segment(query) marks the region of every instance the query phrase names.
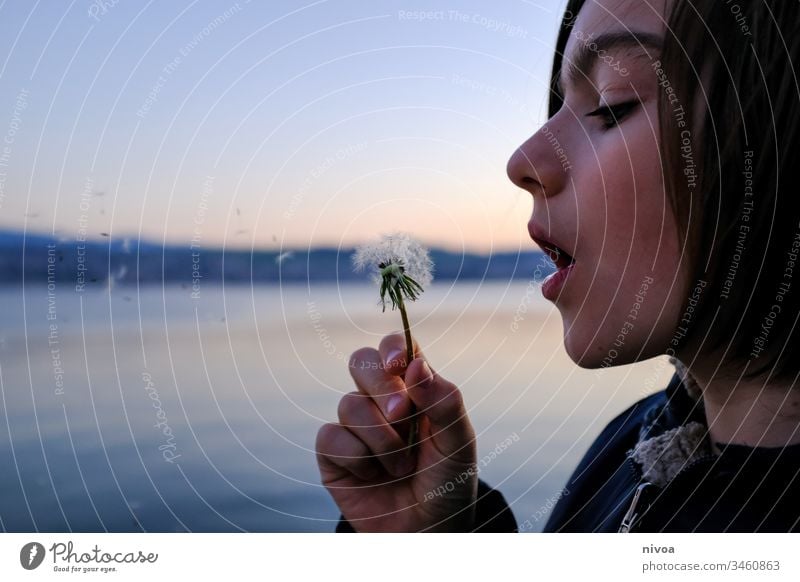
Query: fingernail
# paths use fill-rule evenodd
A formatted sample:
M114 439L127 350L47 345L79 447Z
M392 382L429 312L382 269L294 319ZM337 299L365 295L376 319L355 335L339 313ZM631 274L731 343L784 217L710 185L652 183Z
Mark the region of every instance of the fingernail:
M399 394L394 395L390 396L387 402L387 415L391 415L393 411L397 409L397 408L403 400L403 396Z
M396 349L391 351L390 351L386 358L385 367L390 368L393 364L391 363L395 360L401 361L404 351L400 349Z
M423 387L428 387L433 380L433 374L427 362L423 360L422 367L423 379L421 383Z

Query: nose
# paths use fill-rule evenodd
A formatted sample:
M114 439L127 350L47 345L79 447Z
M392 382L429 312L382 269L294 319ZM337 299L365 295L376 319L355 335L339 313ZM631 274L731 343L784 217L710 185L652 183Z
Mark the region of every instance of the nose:
M513 153L507 164L507 174L511 181L519 187L528 191L535 196L551 196L561 191L564 185L569 167L569 160L564 146L559 139L558 131L553 125L545 124Z

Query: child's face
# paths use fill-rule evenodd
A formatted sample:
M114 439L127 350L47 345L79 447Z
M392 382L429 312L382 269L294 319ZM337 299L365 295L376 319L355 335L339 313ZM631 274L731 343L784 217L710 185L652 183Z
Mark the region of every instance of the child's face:
M577 364L588 368L629 363L664 353L682 316L680 309L687 289L686 256L681 264L681 246L662 178L657 107L659 92L664 90L653 66L660 57L658 50L671 0L588 0L580 12L566 45L562 70L563 106L543 127L518 148L509 161L508 172L513 182L533 194L533 212L528 229L564 249L575 261L555 301L564 321L566 351ZM643 44L608 44L607 32L619 37L634 34ZM568 75L569 66L586 66L587 70ZM596 110L603 106L611 106L616 115ZM656 42L656 47L646 43L646 37Z

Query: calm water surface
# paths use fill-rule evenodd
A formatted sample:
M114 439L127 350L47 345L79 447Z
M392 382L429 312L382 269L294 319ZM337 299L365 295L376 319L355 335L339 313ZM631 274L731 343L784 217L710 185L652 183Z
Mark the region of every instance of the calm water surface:
M79 292L66 287L0 288L0 529L7 531L332 531L339 512L320 483L313 448L319 425L334 419L341 394L354 390L346 364L349 354L360 346L376 346L383 335L400 327L399 314L376 307L377 291L371 286L320 284L276 287L203 287L196 298L188 288L118 288ZM598 372L578 368L565 356L559 312L527 283L432 284L420 301L409 306L414 333L435 369L461 387L479 438L479 458L510 437L514 443L481 468L481 477L502 491L521 524L529 519L531 532L541 529L553 500L590 442L609 420L640 397L663 387L673 371L664 358Z

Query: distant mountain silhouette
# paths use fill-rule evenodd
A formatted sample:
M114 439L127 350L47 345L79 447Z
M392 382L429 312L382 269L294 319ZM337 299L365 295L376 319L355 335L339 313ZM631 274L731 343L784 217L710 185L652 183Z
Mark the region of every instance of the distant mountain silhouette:
M160 244L151 241L111 237L82 242L57 239L46 234L0 230L0 284L20 284L24 280L26 284L64 283L89 288L110 283L121 284L180 283L190 285L199 281L203 283L247 283L270 284L312 281L366 281L367 274L353 272L351 260L353 249L326 248L267 250L224 250L219 247L192 248L188 245ZM553 271L553 266L540 251L494 253L490 255L462 254L434 248L430 250L434 266L434 280L440 282L542 278Z

